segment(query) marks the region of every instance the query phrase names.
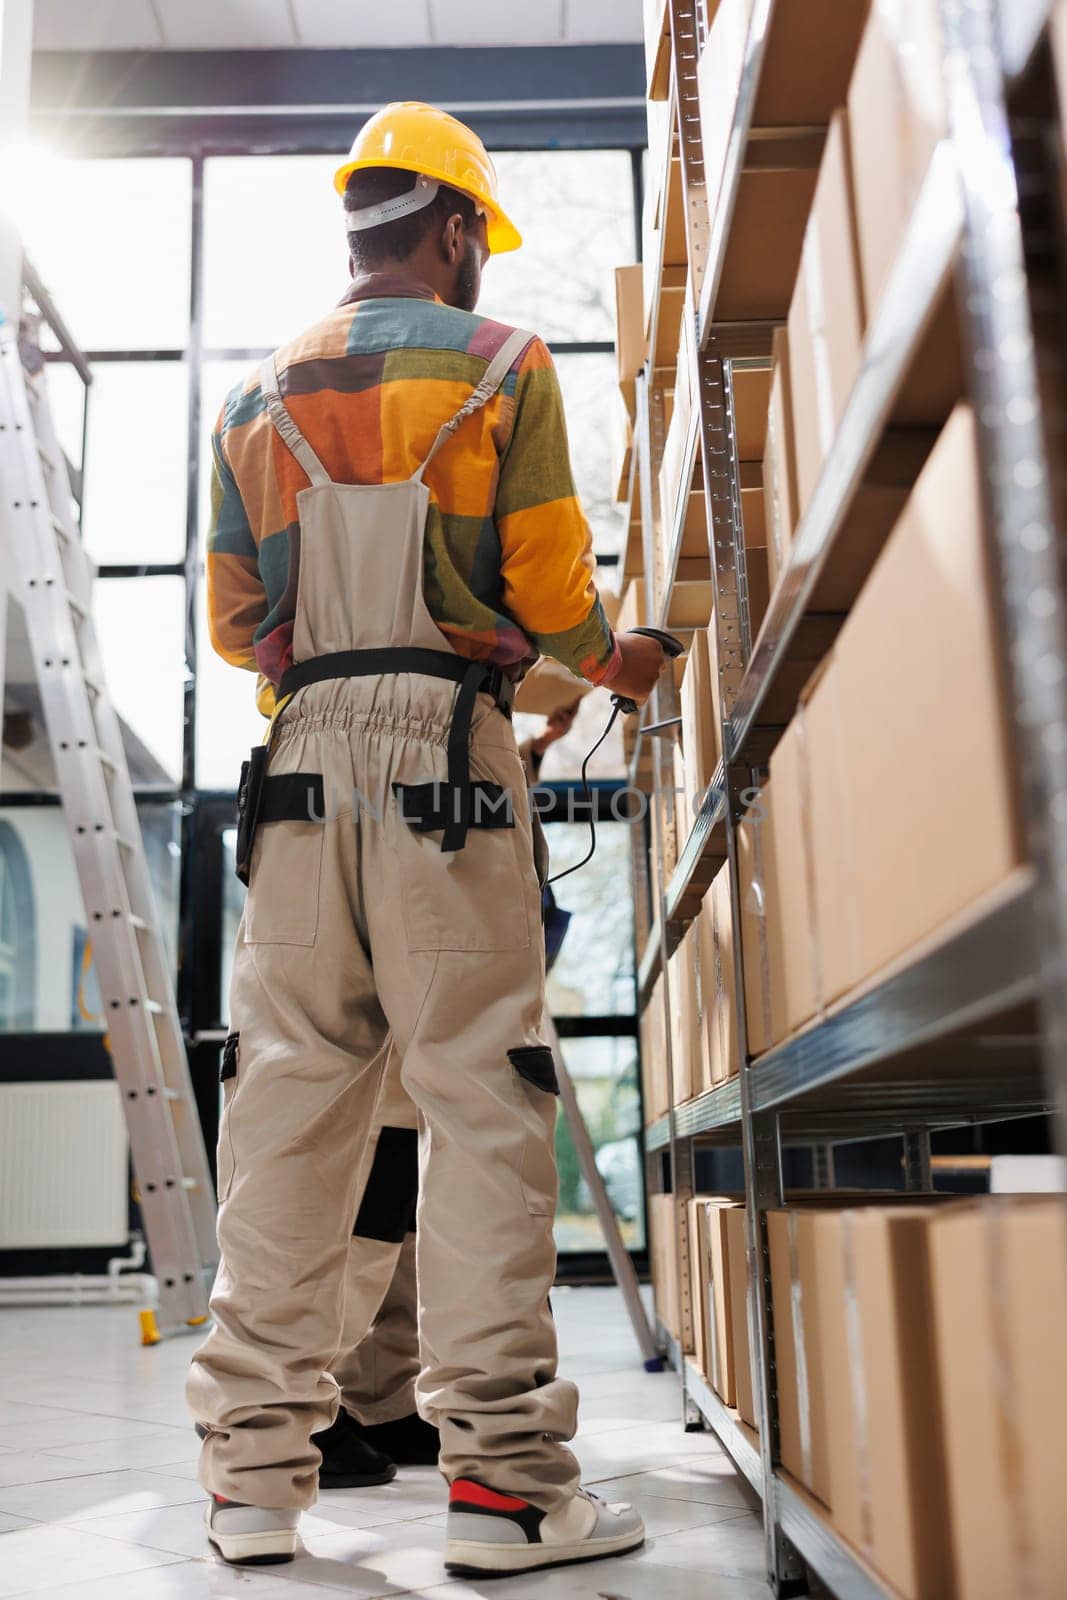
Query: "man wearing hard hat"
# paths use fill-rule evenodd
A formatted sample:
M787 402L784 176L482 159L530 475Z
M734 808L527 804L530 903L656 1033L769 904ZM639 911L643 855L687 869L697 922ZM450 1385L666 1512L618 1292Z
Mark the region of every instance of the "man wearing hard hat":
M402 1088L418 1110L420 1182L417 1243L422 1358L417 1407L441 1433L440 1467L450 1486L446 1565L455 1572L514 1572L621 1552L642 1542L641 1519L582 1491L572 1453L578 1391L560 1377L548 1294L553 1278L555 1074L539 1030L545 986L535 834L510 718L515 682L541 651L581 678L643 701L664 663L656 640L611 632L595 589L588 527L573 489L557 377L540 339L473 315L487 256L521 244L499 203L494 166L472 130L427 105L389 105L363 128L335 181L344 201L353 281L340 306L268 360L228 397L214 435L213 523L208 550L208 614L214 645L231 663L265 673L277 695L269 733L242 773L237 861L249 889L235 956L219 1157L221 1263L212 1302L215 1325L193 1362L188 1396L201 1429L210 1539L227 1560L287 1561L296 1549L299 1512L315 1500L320 1455L311 1438L334 1421L338 1388L327 1374L341 1339L345 1259L391 1031L402 1061Z

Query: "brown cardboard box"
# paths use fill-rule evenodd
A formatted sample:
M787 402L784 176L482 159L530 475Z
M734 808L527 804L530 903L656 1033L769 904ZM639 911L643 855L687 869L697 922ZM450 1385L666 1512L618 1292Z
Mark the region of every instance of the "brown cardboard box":
M685 805L688 828L692 827L701 799L712 779L720 756L720 730L715 722L707 630L701 629L694 632L681 689L682 739L685 758Z
M1067 1524L1063 1499L1067 1468L1067 1202L1061 1196L994 1198L945 1208L930 1225L934 1316L957 1600L983 1600L1024 1593L1033 1600L1059 1600L1067 1570Z
M896 1205L818 1213L815 1219L820 1267L816 1287L823 1366L836 1379L826 1385L832 1521L904 1600L949 1600L953 1593L937 1381L935 1372L928 1246L932 1207Z
M854 854L850 871L857 907L861 978L873 973L1001 882L1022 859L1012 779L1012 756L1003 712L999 650L981 512L974 417L969 407L960 406L947 424L884 551L836 641L842 748L848 752L844 796Z
M825 124L845 99L870 0L777 0L760 77L754 120L754 126L798 127Z
M721 1075L723 1079L737 1075L740 1069L740 1048L737 1007L737 979L734 950L734 934L729 869L724 865L714 879L711 888L714 911L718 980L718 1016L720 1027Z
M830 1006L859 981L862 974L857 903L852 867L856 852L846 794L849 757L843 743L843 727L840 706L840 672L835 655L831 652L802 699L798 714L803 723L803 765L807 796L807 845L812 885L812 938L818 952L819 1006Z
M656 1194L648 1197L648 1219L650 1238L650 1251L655 1308L660 1320L670 1333L679 1339L679 1284L675 1238L675 1231L678 1208L673 1195ZM690 1298L686 1285L686 1302Z
M674 1104L681 1104L693 1097L699 1086L697 1079L701 1050L698 1011L697 969L698 943L692 924L669 959L668 968Z
M807 507L861 363L865 322L855 233L848 152L848 126L844 111L837 111L829 129L802 252L799 273L789 312L788 329L799 517Z
M693 1269L693 1288L694 1354L711 1387L729 1407L735 1404L735 1387L726 1212L739 1204L737 1196L699 1196L691 1202L690 1221L691 1258Z
M665 100L669 91L670 67L670 12L668 0L644 0L644 30L646 73L646 88L648 99L654 102Z
M635 578L628 583L623 592L617 621L615 626L616 632L627 632L636 627L646 625L645 585L643 578Z
M768 553L765 546L753 546L746 549L746 566L748 586L750 628L753 642L758 635L768 608L770 597L770 587Z
M663 998L663 980L660 974L652 986L646 1008L641 1019L642 1078L646 1127L666 1113L670 1107L665 1044L667 1021Z
M763 487L770 590L774 589L780 572L787 559L798 517L798 494L793 433L792 396L790 385L788 334L785 326L775 329L772 345L772 373L768 409L765 426L765 444L763 460Z
M635 380L647 358L647 342L645 336L643 284L643 267L638 264L617 268L615 272L616 302L616 351L619 383L631 422L635 416Z
M882 0L870 10L849 90L848 108L857 228L864 297L868 319L873 316L899 248L934 147L946 128L940 32L935 0Z
M689 1256L689 1219L686 1201L671 1195L651 1195L648 1202L648 1211L654 1296L657 1313L664 1326L678 1339L684 1352L692 1353L694 1349Z
M719 870L703 898L696 923L700 945L705 1047L702 1085L709 1089L739 1071L739 1042L737 1026L736 975L734 963L732 913L728 867L724 864Z
M717 321L780 320L787 313L795 285L805 229L809 217L817 174L812 168L765 168L746 169L742 174L714 312Z
M714 215L723 174L742 71L752 0L719 0L698 65L697 76L705 180L709 215Z
M732 377L735 429L739 462L762 462L764 453L772 373L770 369L749 369L737 367Z
M710 888L703 897L694 922L699 953L702 1014L700 1073L699 1090L709 1090L722 1077L719 971L714 909Z
M680 855L688 839L692 824L692 820L687 801L686 766L681 742L677 742L674 747L672 760L674 793L673 794L675 839L677 855Z
M821 1348L816 1292L821 1278L820 1242L825 1251L828 1237L816 1228L817 1211L796 1206L767 1212L775 1342L781 1458L784 1468L826 1506L830 1504L829 1443L826 1406L826 1388L833 1379Z
M735 1388L735 1406L742 1420L755 1429L758 1425L755 1410L756 1383L752 1368L752 1355L749 1335L747 1303L749 1280L747 1259L746 1210L743 1206L727 1208L725 1217L727 1250L726 1270L729 1288L729 1319Z
M772 754L769 771L775 801L770 821L775 878L774 895L777 915L768 922L767 933L771 954L771 1037L775 1044L795 1031L816 1014L820 1003L819 959L813 914L814 875L809 836L811 815L803 720L801 715L789 725Z
M926 428L891 429L884 434L864 472L864 476L838 534L811 597L810 610L818 612L846 612L853 603L897 521L937 437L936 430Z
M767 921L772 923L776 914L773 897L775 875L770 784L764 784L755 807L749 809L738 828L737 839L741 910L741 935L745 984L746 1027L749 1053L755 1056L768 1049L773 1041L771 1008L774 979L770 969L772 954L766 935Z

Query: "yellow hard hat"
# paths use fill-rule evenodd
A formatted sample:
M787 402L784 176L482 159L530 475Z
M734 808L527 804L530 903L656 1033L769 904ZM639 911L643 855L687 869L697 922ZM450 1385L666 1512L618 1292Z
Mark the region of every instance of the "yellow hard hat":
M346 161L337 169L333 183L342 196L352 173L369 168L391 168L409 171L455 188L476 201L486 214L489 250L495 254L518 249L523 238L500 207L496 170L481 140L469 127L438 108L415 101L390 103L369 119L356 136Z

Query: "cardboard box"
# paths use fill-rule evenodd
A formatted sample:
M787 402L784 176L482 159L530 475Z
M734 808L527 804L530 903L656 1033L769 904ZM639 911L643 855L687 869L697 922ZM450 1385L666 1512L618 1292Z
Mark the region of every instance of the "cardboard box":
M698 943L694 928L691 924L668 962L670 1018L674 1104L681 1104L693 1098L698 1089L697 1077L701 1050L697 977Z
M746 547L746 566L748 590L750 630L752 641L757 638L769 605L770 591L768 552L765 546Z
M644 0L644 31L647 97L651 102L665 101L669 91L670 69L670 11L668 0Z
M829 1383L843 1376L829 1371L821 1347L817 1295L822 1269L819 1250L827 1248L828 1235L815 1227L819 1211L794 1206L767 1212L775 1345L781 1461L786 1470L827 1507L831 1502L830 1469L826 1393Z
M851 158L862 285L868 319L874 315L896 256L937 141L947 131L941 41L935 0L881 0L870 9L848 94Z
M847 119L839 109L830 124L804 240L798 278L789 311L788 332L798 498L797 514L804 515L861 365L865 323L852 202Z
M641 263L617 268L615 272L616 302L616 352L619 383L630 419L634 420L636 412L635 381L647 358L647 343L645 335L643 269Z
M681 698L682 740L685 759L685 805L688 824L691 829L702 798L712 780L720 755L720 730L715 722L707 630L701 629L694 633L682 682Z
M826 124L836 108L844 102L871 0L777 0L758 89L754 118L754 126L799 127Z
M758 1427L755 1405L756 1379L753 1370L748 1318L748 1299L749 1277L747 1257L746 1207L738 1206L727 1209L725 1216L727 1258L726 1267L729 1290L728 1314L732 1349L735 1390L735 1406L742 1420L754 1429Z
M767 935L768 922L772 923L776 913L773 897L775 873L770 785L765 783L755 806L750 808L738 827L737 841L741 911L741 934L745 989L746 1032L750 1056L756 1056L768 1049L773 1041L771 951Z
M514 702L514 710L521 713L551 716L555 711L572 706L592 690L593 686L586 680L576 678L568 669L551 657L541 656L517 687Z
M727 1406L734 1406L736 1399L731 1309L731 1288L728 1267L727 1211L738 1206L738 1198L731 1196L699 1196L691 1202L690 1215L691 1262L693 1270L693 1288L694 1354L711 1387Z
M645 583L643 578L633 578L623 590L615 631L620 633L631 631L633 628L646 625Z
M1067 1205L1062 1195L1045 1198L989 1199L945 1208L930 1226L934 1320L957 1600L978 1600L1024 1593L1033 1600L1056 1600L1063 1592L1067 1558L1067 1531L1063 1495L1067 1469Z
M928 1241L933 1208L896 1205L839 1211L819 1211L815 1218L819 1264L816 1288L823 1367L835 1379L824 1387L829 1444L830 1507L834 1525L905 1600L947 1600L953 1593L938 1390L934 1356ZM971 1405L982 1401L972 1392Z
M852 873L856 847L851 830L850 810L846 796L849 760L856 757L844 748L840 701L840 672L835 655L830 654L803 697L797 715L803 719L803 748L807 802L807 842L813 888L811 905L812 925L811 937L818 951L818 1000L820 1007L830 1006L859 981L862 973L856 888Z
M664 1325L679 1342L686 1353L694 1353L689 1252L689 1219L686 1201L671 1194L648 1196L648 1214L654 1298L657 1314Z
M794 290L805 231L811 209L817 174L812 168L752 168L742 173L714 313L716 321L781 320L787 313Z
M935 430L924 428L891 429L884 434L870 460L811 597L810 610L818 612L848 612L895 525L938 435Z
M770 776L775 801L769 824L771 830L776 916L768 920L767 937L770 950L771 1004L771 1040L775 1044L797 1030L818 1012L821 996L819 956L813 913L815 868L811 857L809 779L803 715L791 722L771 755Z
M692 824L692 820L687 801L686 766L681 742L676 742L672 755L673 796L676 851L679 856L688 839Z
M714 908L710 887L703 897L693 924L696 931L699 954L702 1012L700 1071L699 1089L703 1092L714 1086L722 1077L721 1053L720 997Z
M718 980L718 1013L722 1080L737 1075L740 1069L740 1047L737 1004L737 980L730 878L728 866L724 865L714 879L710 890L713 904Z
M772 368L763 457L763 484L769 585L772 592L787 560L798 518L798 492L794 451L792 397L790 385L788 333L784 326L775 330L772 343Z
M841 748L848 752L843 799L849 814L844 836L854 847L849 872L856 900L861 978L877 971L1002 881L1023 858L1017 822L1011 743L1005 723L998 638L982 516L975 424L970 407L960 406L947 424L896 527L836 641Z
M762 462L764 453L772 373L770 368L752 369L737 367L732 374L734 421L739 462Z
M724 171L731 129L741 80L752 0L719 0L698 65L697 78L705 182L709 216L714 216Z
M666 1114L669 1108L669 1087L665 1045L667 1020L663 997L663 979L660 973L651 988L648 1002L641 1018L640 1031L642 1062L642 1081L646 1127Z

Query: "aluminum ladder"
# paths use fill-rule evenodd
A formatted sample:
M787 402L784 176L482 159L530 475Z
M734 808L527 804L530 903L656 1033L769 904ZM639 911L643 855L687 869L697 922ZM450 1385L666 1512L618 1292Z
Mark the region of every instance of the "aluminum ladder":
M5 320L0 325L0 511L14 568L14 590L22 604L60 793L73 847L102 999L114 1071L121 1092L145 1233L158 1286L158 1314L147 1308L141 1315L143 1342L206 1322L211 1278L218 1260L215 1198L170 973L161 938L119 721L107 692L90 604L94 569L79 538L65 465L49 407L42 361L24 364L15 325Z

